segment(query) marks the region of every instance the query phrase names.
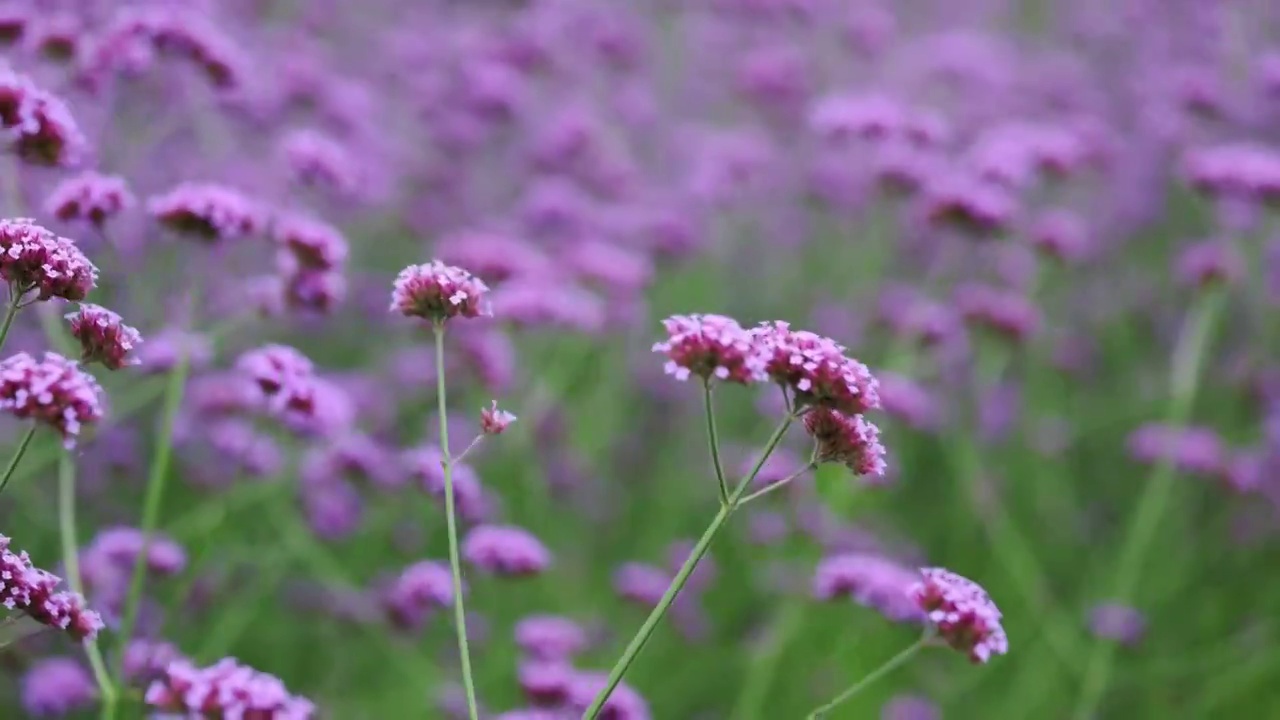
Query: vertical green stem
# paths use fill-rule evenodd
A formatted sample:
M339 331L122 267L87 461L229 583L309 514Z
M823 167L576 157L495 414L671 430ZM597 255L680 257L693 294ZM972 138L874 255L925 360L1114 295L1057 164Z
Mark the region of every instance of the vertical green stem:
M1224 298L1220 292L1207 292L1199 297L1188 313L1175 346L1170 374L1170 394L1166 420L1171 427L1182 427L1189 419L1198 387L1201 369ZM1131 516L1117 563L1113 598L1120 603L1128 602L1139 583L1142 567L1156 533L1158 525L1172 497L1176 475L1171 459L1162 456L1152 471L1136 509ZM1115 644L1100 639L1095 641L1086 666L1080 695L1073 717L1084 720L1092 717L1106 689L1114 659Z
M143 542L133 567L119 635L119 643L114 665L115 676L121 677L125 649L131 637L137 618L145 577L145 569L153 532L157 527L170 465L175 422L183 397L191 359L184 350L170 373L162 408L161 425L149 473L145 494L141 529L143 533Z
M438 321L434 327L436 372L437 376L437 398L441 452L444 459L443 466L445 493L445 504L450 562L453 586L455 625L465 692L471 720L479 720L468 644L461 569L452 477L453 463L449 448L444 351L444 341L445 329L443 323Z
M595 720L633 662L645 645L725 523L738 506L738 502L782 439L796 416L789 413L772 435L750 473L742 479L719 510L679 570L662 597L625 649L622 655L610 672L605 686L595 698L584 714L583 720Z
M33 422L23 437L18 447L11 458L2 478L0 478L0 493L2 493L15 472L37 430L37 425Z
M64 567L70 589L83 596L84 590L78 562L79 544L77 538L75 507L76 479L74 461L68 452L59 455L58 480L58 493L59 523ZM96 640L85 642L85 649L102 699L102 719L109 720L114 716L116 701L116 691L109 676Z
M908 662L930 640L927 634L890 659L884 664L841 693L829 702L816 709L808 715L808 720L817 720L825 716L829 712L850 699L867 687Z
M8 335L20 308L21 295L11 282L9 289L10 300L7 307L3 321L0 321L0 347L2 347Z
M703 383L704 389L704 402L707 430L711 456L717 481L720 498L722 505L727 505L729 501L729 493L720 455L718 434L712 397L712 382L707 378Z

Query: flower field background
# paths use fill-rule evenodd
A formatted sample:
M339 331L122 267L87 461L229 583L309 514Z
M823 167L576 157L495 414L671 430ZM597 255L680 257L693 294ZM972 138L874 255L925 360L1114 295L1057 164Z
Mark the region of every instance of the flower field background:
M1266 579L1277 571L1280 484L1280 11L1262 3L799 0L436 0L14 1L0 3L0 277L8 287L0 330L0 685L0 717L386 720L404 718L771 720L782 718L1215 718L1280 716L1280 597Z

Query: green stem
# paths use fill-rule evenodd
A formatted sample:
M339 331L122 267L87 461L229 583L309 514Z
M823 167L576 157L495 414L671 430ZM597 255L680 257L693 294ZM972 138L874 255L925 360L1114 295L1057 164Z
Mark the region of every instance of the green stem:
M33 423L23 437L18 447L5 470L3 477L0 480L0 493L2 493L12 477L30 444L37 430L37 425Z
M452 476L453 464L449 447L444 356L444 324L438 321L434 326L436 371L437 375L437 400L439 420L440 448L444 460L443 465L445 496L445 506L448 536L449 555L453 585L455 625L465 692L470 720L479 720L468 644L460 558Z
M21 307L20 303L22 295L17 290L13 284L10 284L10 300L3 321L0 321L0 347L2 347Z
M813 461L779 481L771 484L759 490L740 498L736 505L740 506L743 505L764 495L787 485L794 480L807 472L814 470L818 466Z
M59 522L64 566L68 584L72 591L83 596L84 590L78 560L79 544L77 538L75 507L76 478L74 461L69 453L63 452L59 458L58 477L59 501ZM116 701L116 692L106 668L96 639L85 643L85 649L102 701L102 718L108 720L114 716Z
M1154 467L1135 511L1131 516L1125 539L1117 560L1114 600L1121 603L1128 602L1139 583L1141 570L1161 520L1170 502L1175 486L1176 473L1170 458L1162 456ZM1166 421L1172 427L1181 427L1188 421L1198 387L1201 368L1223 300L1219 292L1209 292L1200 296L1187 315L1174 351L1170 376L1170 395ZM1086 667L1080 695L1073 717L1083 720L1093 717L1108 684L1114 657L1115 644L1099 639L1094 642Z
M662 597L625 649L622 655L610 672L605 686L595 698L584 714L583 720L595 720L631 665L645 645L723 526L739 504L740 499L759 473L765 462L777 447L796 416L789 413L774 432L752 470L738 485L723 504L679 570Z
M890 659L884 664L838 695L834 699L811 712L808 716L808 720L817 720L825 716L829 712L850 699L867 687L908 662L918 651L926 645L930 635L926 635Z
M712 394L712 385L710 380L706 379L703 383L704 389L704 402L707 430L711 456L718 485L719 494L722 505L727 505L729 501L729 494L719 450L719 443Z
M144 582L146 565L153 533L157 528L166 484L168 479L176 417L182 401L189 369L190 358L184 350L170 373L162 409L161 426L150 468L145 494L141 528L143 535L143 542L133 567L120 630L114 669L116 677L122 677L124 653L136 623Z

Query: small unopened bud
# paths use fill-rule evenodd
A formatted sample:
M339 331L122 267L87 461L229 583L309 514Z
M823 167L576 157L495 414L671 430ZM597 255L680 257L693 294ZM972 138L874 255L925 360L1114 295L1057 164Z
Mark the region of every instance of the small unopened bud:
M481 424L482 432L487 435L497 435L502 433L509 425L518 419L515 415L507 411L499 409L495 399L490 407L481 409Z

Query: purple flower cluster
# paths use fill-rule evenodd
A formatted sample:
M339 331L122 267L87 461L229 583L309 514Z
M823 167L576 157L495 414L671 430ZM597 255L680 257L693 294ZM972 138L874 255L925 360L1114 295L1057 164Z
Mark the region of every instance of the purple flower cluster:
M252 201L236 190L217 184L188 182L179 185L166 193L150 198L147 204L148 211L156 220L176 233L209 243L215 243L239 239L261 233L265 225L262 210Z
M144 700L149 707L166 712L186 713L190 716L232 718L260 718L274 720L309 720L315 716L316 708L309 700L290 694L282 681L271 675L257 671L229 657L201 669L186 660L174 660L166 669L163 677L152 683L146 692Z
M0 534L0 603L9 610L21 612L44 625L65 631L69 636L78 641L93 640L104 625L97 613L87 608L84 598L77 593L56 590L62 579L34 566L26 552L13 553L10 549L11 539Z
M49 427L58 433L67 447L72 447L84 426L94 424L103 417L102 389L94 378L80 369L79 364L53 352L47 352L39 360L25 353L19 353L0 361L0 409L20 419L31 420Z
M978 664L986 663L992 656L1005 654L1008 649L1008 641L1001 623L1002 614L982 587L972 581L946 569L938 568L925 568L920 571L923 579L908 590L909 595L917 604L940 639Z
M441 323L453 317L474 318L490 314L486 297L489 289L484 282L467 271L436 260L426 264L408 266L401 271L395 281L390 310L409 317L417 317Z
M61 99L36 86L29 77L14 72L7 68L0 68L0 126L10 138L12 150L26 163L44 166L69 166L79 162L86 151L87 142L66 105Z
M97 284L98 271L72 240L58 236L28 218L0 219L0 275L19 296L34 292L38 300L47 300L55 297L72 301L82 301Z
M111 370L118 370L126 366L140 363L132 353L142 341L140 333L134 328L125 324L117 313L97 305L82 302L77 311L66 315L72 336L79 342L82 350L81 362L88 364L96 362Z

